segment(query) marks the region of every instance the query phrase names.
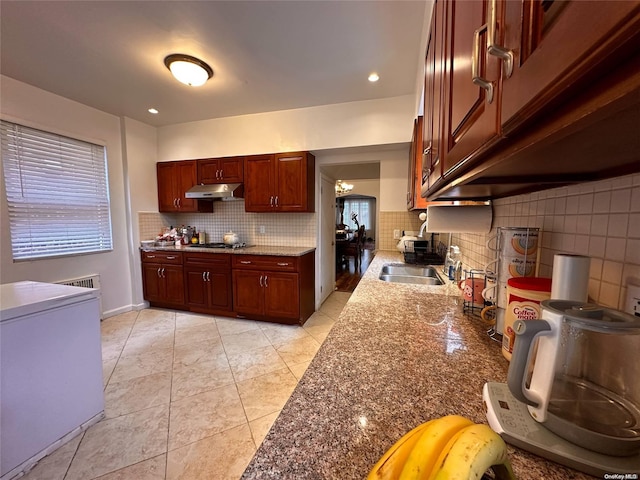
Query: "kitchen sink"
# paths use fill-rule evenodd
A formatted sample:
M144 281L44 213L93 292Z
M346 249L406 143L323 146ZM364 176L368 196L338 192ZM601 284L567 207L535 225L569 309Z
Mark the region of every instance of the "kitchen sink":
M431 266L417 266L409 265L387 264L382 267L379 278L384 281L394 283L403 283L429 285L444 285L444 282L438 273L436 268Z

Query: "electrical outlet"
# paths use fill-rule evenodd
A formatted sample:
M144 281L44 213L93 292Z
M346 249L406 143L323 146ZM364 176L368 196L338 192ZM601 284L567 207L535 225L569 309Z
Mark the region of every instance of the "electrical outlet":
M400 229L394 229L394 234L393 232L394 237L392 238L396 239L400 239L401 237L400 233Z
M627 293L625 307L625 311L630 314L635 316L640 317L640 285L627 284Z
M265 227L264 225L260 225L259 228L259 234L264 235L265 233Z

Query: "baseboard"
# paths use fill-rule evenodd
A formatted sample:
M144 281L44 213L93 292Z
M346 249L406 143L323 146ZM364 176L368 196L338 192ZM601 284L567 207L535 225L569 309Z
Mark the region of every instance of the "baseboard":
M138 311L149 307L149 304L147 302L143 302L135 305L129 305L123 306L118 308L103 312L102 315L102 319L104 319L125 313L133 310Z

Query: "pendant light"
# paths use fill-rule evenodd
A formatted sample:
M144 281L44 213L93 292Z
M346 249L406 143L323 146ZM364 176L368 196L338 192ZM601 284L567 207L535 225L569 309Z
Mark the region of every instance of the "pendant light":
M164 63L178 81L190 86L202 86L207 80L213 76L213 71L210 66L203 61L195 57L184 54L171 54L164 59Z

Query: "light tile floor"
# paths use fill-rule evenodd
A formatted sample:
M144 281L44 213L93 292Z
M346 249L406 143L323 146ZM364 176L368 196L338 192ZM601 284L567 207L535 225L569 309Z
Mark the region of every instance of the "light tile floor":
M167 310L151 309L126 313L102 321L102 339L105 404L105 419L43 459L22 480L183 480L198 479L215 480L238 479L241 475L338 317L351 294L335 291L302 327L202 315Z

